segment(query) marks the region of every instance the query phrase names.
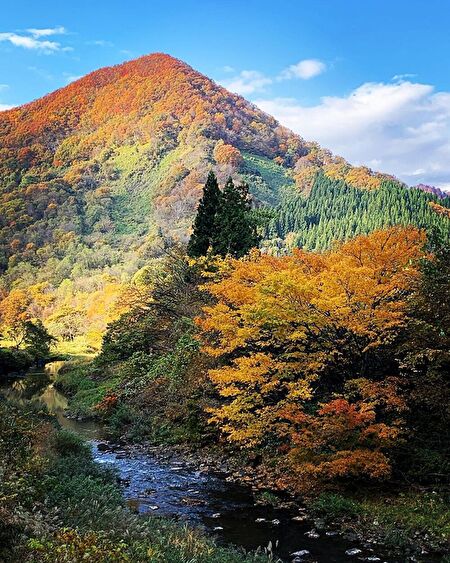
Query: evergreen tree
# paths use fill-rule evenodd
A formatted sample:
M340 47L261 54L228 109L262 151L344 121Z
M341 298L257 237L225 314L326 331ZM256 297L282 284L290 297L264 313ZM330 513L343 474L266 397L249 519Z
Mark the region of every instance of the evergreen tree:
M197 257L206 254L211 244L215 226L215 220L219 205L221 194L215 174L211 171L208 176L198 208L193 227L193 231L188 244L188 256Z
M235 257L241 257L258 244L259 240L256 230L256 223L251 214L251 205L249 197L249 189L247 184L235 187L231 176L227 181L221 196L219 206L215 221L214 235L212 241L212 247L213 253L224 256L229 254Z
M279 253L279 239L283 239L289 234L295 233L295 244L309 250L326 250L337 240L345 240L393 225L413 225L428 230L435 229L445 240L449 240L450 224L449 218L439 214L430 206L430 202L435 202L445 208L450 208L450 198L439 199L434 195L415 189L408 189L398 182L391 180L384 181L379 189L370 191L354 188L340 180L334 180L319 172L316 177L310 195L306 197L294 189L285 190L276 210L277 214L270 224L265 227L265 238L269 240L263 245Z

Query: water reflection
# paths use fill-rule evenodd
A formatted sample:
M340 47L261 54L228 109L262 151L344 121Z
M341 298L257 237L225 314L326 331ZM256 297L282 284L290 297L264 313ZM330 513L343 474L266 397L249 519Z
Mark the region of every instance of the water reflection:
M227 482L221 477L202 472L182 459L160 460L157 456L131 448L124 450L118 447L106 448L107 444L98 441L104 439L102 427L94 421L84 421L65 417L65 411L68 406L67 398L54 387L54 379L64 362L52 362L43 370L30 371L25 378L5 380L0 383L0 393L9 400L23 404L31 402L46 407L56 418L61 427L74 431L92 442L95 460L99 463L109 465L117 470L124 488L124 495L132 509L137 512L154 512L166 516L171 516L202 526L215 535L221 543L229 543L252 549L271 543L278 546L277 551L283 561L292 561L291 553L301 550L311 553L300 560L321 563L350 563L356 559L347 555L346 550L354 545L340 538L321 532L319 540L307 536L314 523L295 521L292 511L255 505L251 489ZM363 560L370 561L369 557L374 555L372 548L365 548ZM382 561L394 561L384 556Z
M66 417L65 412L68 407L68 401L66 397L54 387L54 381L59 371L65 362L63 361L56 361L47 364L44 369L34 369L30 370L25 377L3 380L0 385L0 392L6 399L22 405L32 403L46 407L47 411L55 416L60 426L73 431L88 439L101 439L103 436L102 428L99 424L93 421L78 420Z

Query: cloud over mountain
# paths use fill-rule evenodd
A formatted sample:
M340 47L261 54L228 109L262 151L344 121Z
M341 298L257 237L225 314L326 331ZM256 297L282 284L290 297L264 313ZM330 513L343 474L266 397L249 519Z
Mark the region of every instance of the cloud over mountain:
M259 99L255 103L265 111L276 117L280 122L298 132L307 139L314 139L356 164L364 164L394 173L411 185L423 181L447 188L450 176L450 92L436 92L431 85L402 80L390 83L365 83L346 96L324 96L318 105L306 106L291 98Z

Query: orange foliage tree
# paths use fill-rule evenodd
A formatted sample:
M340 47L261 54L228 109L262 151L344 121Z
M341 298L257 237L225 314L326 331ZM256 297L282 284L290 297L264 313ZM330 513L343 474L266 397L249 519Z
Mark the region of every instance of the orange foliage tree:
M237 167L243 162L243 158L240 151L236 148L231 145L226 144L221 140L216 143L214 150L214 158L218 164L229 164L233 166L233 167Z
M24 329L26 321L30 320L29 307L31 301L28 293L23 290L17 289L10 292L8 296L3 299L0 304L0 314L2 331L5 336L13 341L16 347L19 347L23 340L25 334Z
M418 260L423 254L424 234L412 228L396 227L356 238L324 254L315 254L296 250L292 256L278 258L255 253L246 260L234 260L229 263L230 271L218 281L207 283L207 289L216 300L215 304L204 308L204 316L197 321L202 331L207 353L218 358L220 366L210 371L210 376L223 400L220 406L211 409L211 418L231 441L242 447L275 447L288 454L282 464L291 468L289 480L300 487L306 476L323 480L347 476L381 478L390 474L389 449L401 438L402 414L406 407L398 392L401 382L386 352L405 322L408 295L419 278Z

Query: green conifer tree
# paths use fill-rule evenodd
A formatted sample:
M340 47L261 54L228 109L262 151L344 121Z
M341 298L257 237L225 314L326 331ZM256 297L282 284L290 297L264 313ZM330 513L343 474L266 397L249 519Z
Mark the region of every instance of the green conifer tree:
M214 235L212 241L212 247L213 253L225 256L229 254L235 257L241 257L258 244L259 240L256 229L256 223L251 214L251 205L249 197L249 190L248 185L235 186L231 177L227 181L220 198L220 202L215 221L215 226Z
M203 195L199 203L193 227L193 231L188 244L188 255L194 257L206 255L212 241L212 237L215 229L215 221L221 197L221 194L215 174L211 171L208 176L206 183L203 190Z

